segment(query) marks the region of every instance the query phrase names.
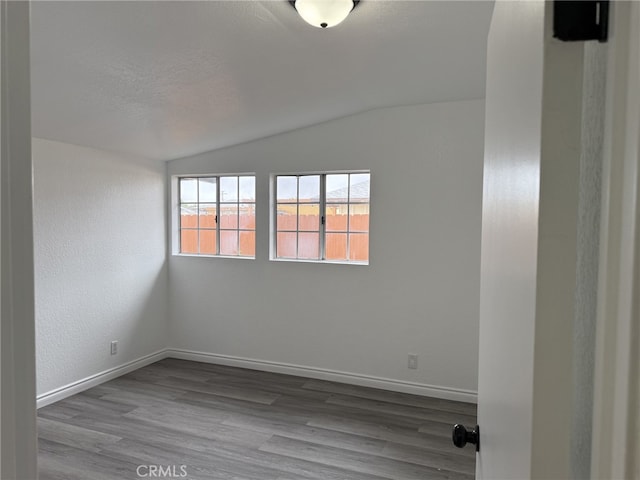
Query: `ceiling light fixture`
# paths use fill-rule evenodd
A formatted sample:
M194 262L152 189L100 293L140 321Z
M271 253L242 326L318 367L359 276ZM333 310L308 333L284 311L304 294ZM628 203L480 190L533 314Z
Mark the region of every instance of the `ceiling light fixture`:
M318 28L326 28L335 26L342 22L355 7L359 2L359 0L293 0L289 2L306 22Z

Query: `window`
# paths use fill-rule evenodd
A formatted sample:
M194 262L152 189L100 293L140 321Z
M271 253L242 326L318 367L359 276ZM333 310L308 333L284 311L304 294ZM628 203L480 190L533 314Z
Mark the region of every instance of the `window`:
M179 252L185 254L255 257L255 175L238 175L236 176L218 176L179 178Z
M337 173L293 175L276 175L275 180L275 251L273 256L277 259L288 259L367 263L369 259L369 221L370 173Z

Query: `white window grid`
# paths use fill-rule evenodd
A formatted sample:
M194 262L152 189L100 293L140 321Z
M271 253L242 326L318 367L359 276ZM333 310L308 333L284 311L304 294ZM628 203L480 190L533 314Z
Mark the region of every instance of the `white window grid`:
M364 231L351 229L351 209L353 205L370 205L370 195L366 202L360 201L351 201L351 175L370 174L370 171L350 171L345 172L304 173L296 174L280 174L274 175L273 189L274 193L274 204L275 215L273 227L273 258L277 259L311 261L346 263L368 263L368 261L356 260L351 260L351 234L368 234L370 230ZM333 201L326 198L326 175L347 175L347 193L346 200ZM347 243L345 259L339 260L326 260L326 242L327 234L345 234ZM346 216L347 225L345 230L326 230L327 205L346 205L348 210ZM299 257L299 233L319 233L319 254L318 259ZM319 204L319 221L318 230L308 230L300 229L299 221L300 205L314 205ZM300 179L304 177L311 177L318 176L320 180L318 202L300 202ZM297 228L293 230L285 229L279 230L277 225L278 205L296 205ZM278 233L296 233L296 257L278 257ZM296 177L296 200L278 201L278 177Z
M238 175L218 175L196 176L184 176L178 177L178 231L179 253L183 254L181 231L185 230L196 231L197 245L198 253L187 253L187 255L216 256L220 256L221 240L221 231L233 231L237 232L237 246L235 255L226 253L221 256L230 256L254 258L256 256L241 255L240 242L241 232L255 232L256 228L250 229L240 227L240 205L249 205L255 216L256 212L255 189L255 175L243 174ZM236 224L236 228L221 228L220 216L221 212L221 206L235 206L237 214ZM216 233L216 253L201 253L200 236L200 231L215 231ZM221 178L236 178L236 201L222 201ZM200 180L215 180L216 189L215 202L207 201L200 202ZM201 205L210 205L215 206L215 228L205 227L200 227L200 219ZM195 205L196 219L196 228L189 227L183 228L182 223L182 208L186 205ZM248 201L240 198L240 178L252 178L254 181L253 201ZM182 201L182 194L181 189L183 180L192 180L196 181L196 201Z

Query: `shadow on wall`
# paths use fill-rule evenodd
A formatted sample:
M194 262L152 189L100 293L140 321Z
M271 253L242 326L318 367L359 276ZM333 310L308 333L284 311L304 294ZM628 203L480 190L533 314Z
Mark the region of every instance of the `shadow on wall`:
M125 361L133 360L168 346L169 333L168 298L168 262L164 259L155 275L148 274L143 278L154 279L145 285L140 285L136 293L136 303L130 304L127 315L129 319L123 332L120 342L121 352L126 355L129 350L128 346L134 338L138 343L132 355L123 356L123 361L115 362L119 364Z

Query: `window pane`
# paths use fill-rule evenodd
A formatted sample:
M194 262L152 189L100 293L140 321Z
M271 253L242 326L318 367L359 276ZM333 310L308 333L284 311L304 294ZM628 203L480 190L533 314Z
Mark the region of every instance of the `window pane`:
M327 260L347 260L347 233L327 233L326 236L325 252L325 256Z
M186 204L180 206L180 228L197 228L197 221L198 223L197 215L198 209L196 204Z
M197 202L197 179L181 178L179 186L180 194L180 203Z
M255 202L255 177L251 176L244 176L239 178L239 185L240 201L251 202Z
M216 204L199 204L199 228L217 228L216 221Z
M255 230L255 204L240 204L239 209L239 229L248 229Z
M234 230L228 231L220 230L220 255L238 255L238 232Z
M303 176L299 177L299 202L318 202L320 197L320 175L312 175L310 176Z
M319 233L306 233L300 232L298 239L298 258L303 259L319 259Z
M216 254L216 230L199 230L200 248L200 254L212 255Z
M242 231L239 233L240 245L240 250L239 254L242 256L250 256L255 257L255 231Z
M298 226L299 224L298 230L307 230L318 231L320 226L320 211L319 204L299 204Z
M233 202L238 200L238 176L233 176L231 177L220 177L220 202Z
M296 258L296 242L297 234L294 232L288 233L282 233L278 232L276 242L277 240L277 247L276 258Z
M346 232L347 230L348 206L347 204L326 204L326 231L341 231Z
M278 231L285 230L297 230L297 204L277 204L277 215L276 228Z
M349 229L350 232L369 232L369 203L364 203L360 204L356 203L354 204L350 204L349 209L350 214Z
M278 176L276 188L277 188L277 202L297 202L297 177L293 176Z
M198 253L198 243L197 230L181 230L180 235L180 253Z
M255 175L238 176L179 178L180 210L180 253L210 255L255 256ZM297 214L293 214L293 223L297 225ZM244 203L238 202L241 197ZM240 227L244 232L239 232ZM293 177L296 183L297 178Z
M348 181L349 175L345 174L328 174L326 177L326 200L328 203L333 202L348 202Z
M351 174L350 179L350 195L349 202L368 202L370 195L370 174Z
M338 261L353 261L368 262L369 255L370 189L370 173L331 173L325 174L276 176L276 258L283 258ZM321 191L326 204L320 202ZM326 218L321 222L323 214Z
M369 235L366 233L362 233L360 234L350 234L349 243L350 241L350 252L349 259L357 261L368 261L369 255Z
M220 229L238 229L238 204L220 204Z
M217 180L214 176L213 178L202 178L198 179L199 185L199 202L216 202L216 184Z

